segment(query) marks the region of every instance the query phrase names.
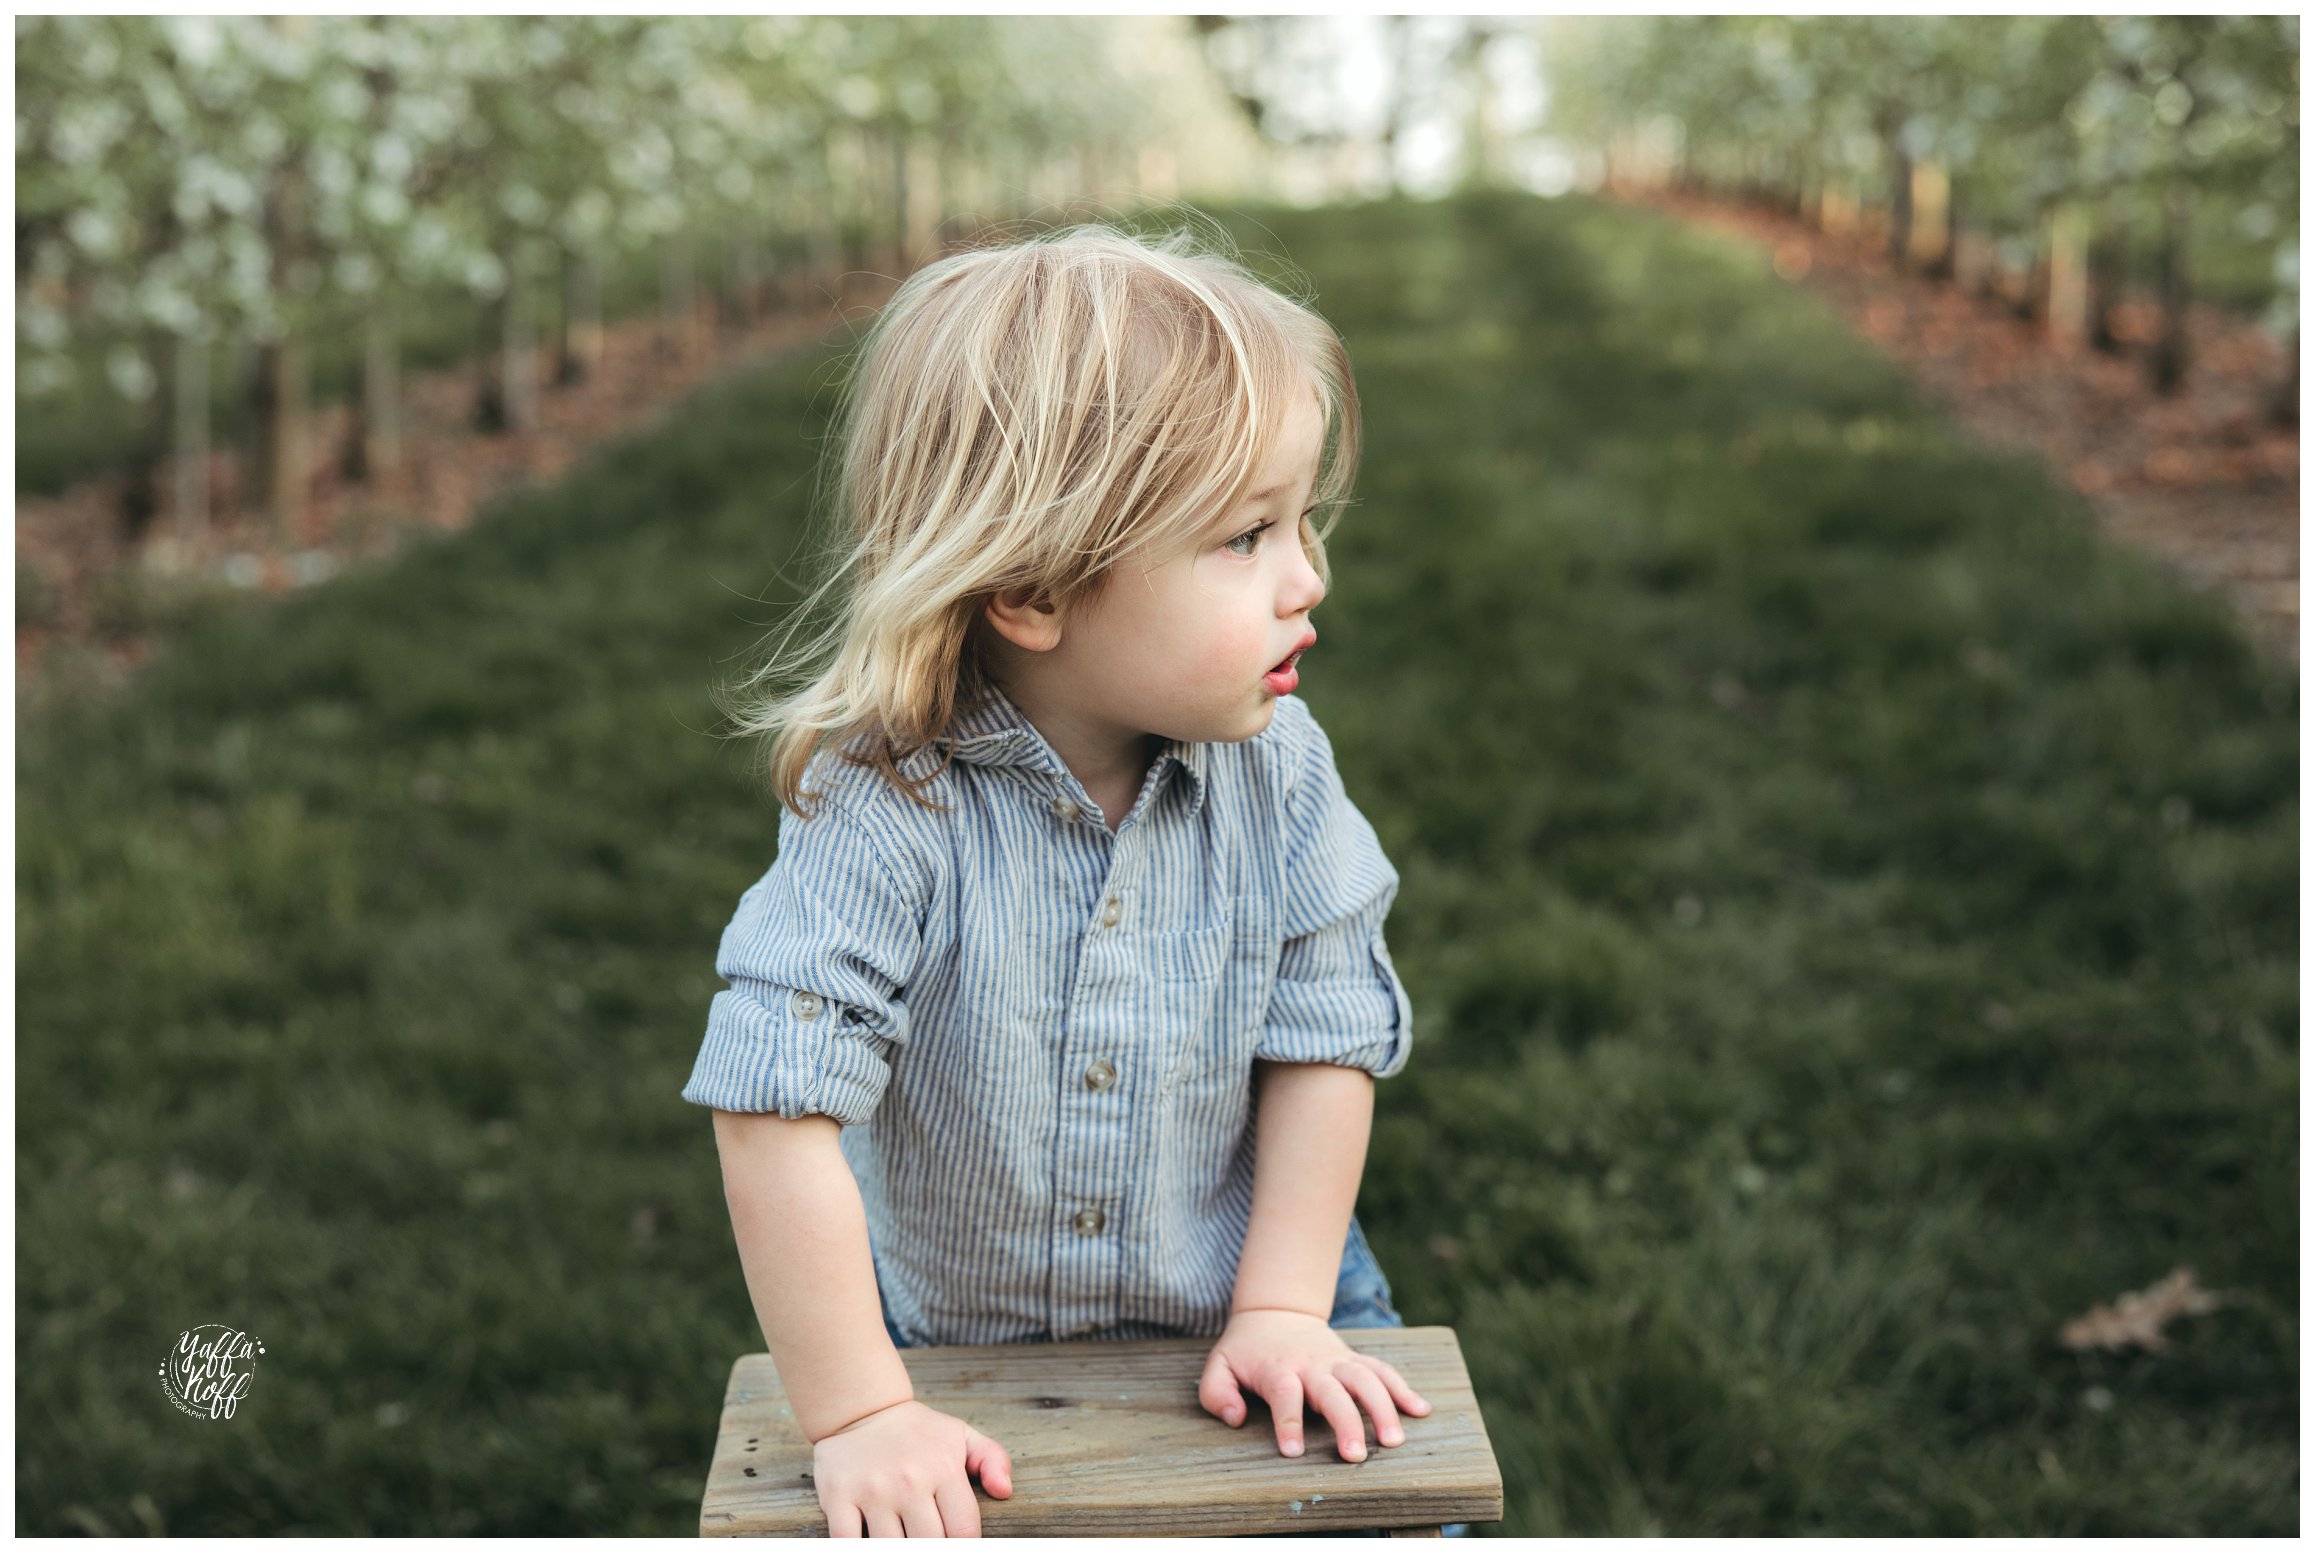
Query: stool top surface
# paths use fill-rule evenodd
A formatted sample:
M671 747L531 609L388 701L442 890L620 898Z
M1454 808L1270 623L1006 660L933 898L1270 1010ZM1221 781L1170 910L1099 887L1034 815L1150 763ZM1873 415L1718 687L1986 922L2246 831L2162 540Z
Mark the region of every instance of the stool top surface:
M984 1536L1093 1535L1198 1536L1422 1526L1501 1519L1502 1480L1452 1327L1341 1329L1346 1345L1391 1364L1433 1407L1426 1417L1401 1417L1406 1441L1395 1448L1378 1445L1362 1408L1369 1448L1365 1462L1344 1462L1323 1416L1305 1405L1303 1456L1281 1456L1266 1403L1247 1390L1248 1418L1234 1430L1204 1410L1196 1392L1211 1338L930 1347L899 1350L919 1402L962 1419L1005 1446L1015 1467L1012 1498L998 1501L974 1483ZM731 1374L701 1512L701 1535L824 1536L827 1529L811 1477L812 1447L795 1424L769 1353L740 1357Z

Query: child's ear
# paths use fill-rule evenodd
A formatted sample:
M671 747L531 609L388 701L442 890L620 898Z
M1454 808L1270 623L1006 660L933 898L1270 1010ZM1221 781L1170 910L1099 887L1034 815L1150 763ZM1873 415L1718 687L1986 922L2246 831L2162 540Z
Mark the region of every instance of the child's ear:
M1016 589L991 596L984 605L984 617L989 627L1015 646L1027 651L1042 652L1057 646L1060 640L1062 617L1054 603L1037 597L1029 589Z

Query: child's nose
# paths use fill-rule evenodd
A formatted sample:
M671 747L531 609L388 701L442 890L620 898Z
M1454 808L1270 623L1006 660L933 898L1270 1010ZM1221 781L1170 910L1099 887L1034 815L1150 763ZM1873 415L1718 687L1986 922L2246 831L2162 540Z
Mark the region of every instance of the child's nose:
M1306 556L1300 559L1297 575L1293 579L1290 591L1296 610L1314 609L1324 598L1327 588Z

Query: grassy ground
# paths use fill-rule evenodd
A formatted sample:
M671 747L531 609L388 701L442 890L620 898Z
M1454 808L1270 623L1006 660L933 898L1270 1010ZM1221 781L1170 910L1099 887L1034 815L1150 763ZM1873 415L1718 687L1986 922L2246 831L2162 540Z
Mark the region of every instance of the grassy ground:
M2081 506L2030 462L1973 451L1751 252L1613 207L1508 199L1268 216L1239 230L1293 255L1351 341L1370 415L1364 498L1335 532L1336 584L1306 692L1405 882L1390 933L1418 1012L1417 1058L1383 1089L1361 1213L1409 1320L1458 1328L1507 1482L1507 1533L2286 1533L2298 1526L2297 689L2217 607L2097 540ZM784 599L833 361L814 356L732 379L656 436L395 565L206 626L118 702L64 696L18 730L18 1530L30 1533L689 1532L729 1363L761 1345L732 1250L706 1113L682 1103L723 921L772 853L775 817L707 699ZM2054 1340L2062 1321L2184 1263L2241 1302L2175 1326L2167 1353L2075 1355ZM172 1411L154 1373L182 1328L246 1327L268 1347L242 1415L212 1424Z

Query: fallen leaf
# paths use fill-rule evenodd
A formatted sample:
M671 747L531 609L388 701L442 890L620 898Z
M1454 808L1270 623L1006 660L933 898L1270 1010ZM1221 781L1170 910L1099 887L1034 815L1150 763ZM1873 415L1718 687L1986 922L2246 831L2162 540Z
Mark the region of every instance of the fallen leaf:
M2134 1342L2151 1352L2160 1352L2169 1345L2160 1328L2178 1316L2208 1313L2234 1301L2231 1296L2198 1288L2191 1268L2181 1266L2147 1289L2123 1293L2112 1306L2096 1303L2087 1314L2068 1321L2060 1331L2061 1344L2078 1352L2099 1346L2116 1352Z

